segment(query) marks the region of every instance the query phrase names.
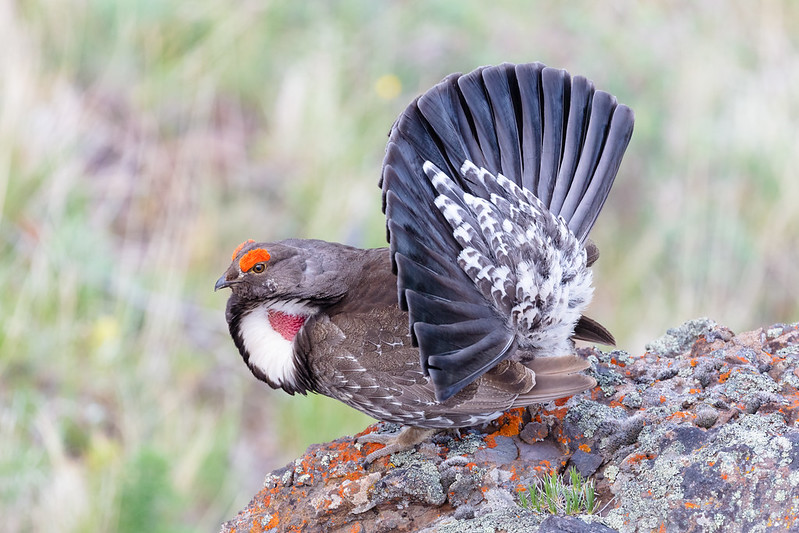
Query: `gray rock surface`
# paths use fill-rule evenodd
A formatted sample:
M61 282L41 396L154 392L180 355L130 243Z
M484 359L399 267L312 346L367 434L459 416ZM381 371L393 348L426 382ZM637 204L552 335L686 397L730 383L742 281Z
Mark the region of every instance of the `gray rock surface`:
M737 335L705 318L669 330L664 337L648 345L646 353L636 358L620 350L604 353L592 348L579 350L590 361L599 386L582 394L526 410L513 410L486 427L464 430L455 436L440 434L415 449L390 456L364 467L361 460L379 445L355 445L350 437L310 447L304 456L268 476L263 488L237 517L223 525L223 531L295 531L387 532L391 531L506 532L756 532L799 531L799 332L796 325L781 324ZM595 481L601 505L596 515L554 516L521 508L519 494L549 471L563 472L571 464ZM378 431L384 424L376 424L365 431Z

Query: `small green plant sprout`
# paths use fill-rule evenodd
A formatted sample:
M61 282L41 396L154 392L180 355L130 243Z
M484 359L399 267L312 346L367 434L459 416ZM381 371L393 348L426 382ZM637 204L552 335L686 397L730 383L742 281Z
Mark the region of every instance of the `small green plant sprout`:
M542 478L536 478L533 485L524 490L519 491L520 504L523 508L542 513L575 515L580 514L593 514L597 509L600 503L597 499L593 480L587 480L582 477L573 465L564 475L557 475L554 470Z

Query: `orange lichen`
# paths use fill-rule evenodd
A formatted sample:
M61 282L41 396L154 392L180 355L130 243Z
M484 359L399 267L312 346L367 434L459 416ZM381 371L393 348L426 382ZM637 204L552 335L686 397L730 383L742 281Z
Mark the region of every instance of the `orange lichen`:
M581 444L578 446L579 450L580 450L586 453L590 453L591 451L591 447L586 444Z
M543 415L550 415L555 416L558 420L563 420L568 411L567 407L560 407L550 410L542 410L541 413ZM555 404L560 405L556 399ZM537 419L538 422L542 421Z
M369 426L362 431L358 433L356 433L354 437L357 439L359 437L376 432L378 428L377 424L374 424Z
M362 448L362 453L366 456L386 446L381 443L365 443Z
M730 376L732 371L731 369L719 375L719 383L724 383Z
M265 526L266 530L270 529L275 528L279 525L279 513L275 512L272 516L270 520Z
M524 418L525 408L512 409L498 417L495 422L500 425L499 429L484 438L484 440L489 448L493 448L497 446L495 438L499 436L513 437L519 434L524 424Z
M291 525L288 531L298 533L300 533L305 530L305 526L308 522L308 521L304 519L300 525Z
M240 244L234 251L231 257L231 261L235 260L235 259L244 247L247 245L256 242L252 239L250 239Z
M699 504L698 504L691 502L685 502L685 507L691 509L699 508L700 507Z
M630 463L637 463L643 460L649 460L654 459L655 455L650 453L641 453L628 456L625 460L625 462Z
M509 411L500 416L497 421L501 426L498 432L499 435L506 436L515 436L519 434L524 424L523 415L525 411L525 408L517 408Z
M258 248L249 251L240 259L239 266L242 272L248 272L255 264L268 261L271 256L264 248Z

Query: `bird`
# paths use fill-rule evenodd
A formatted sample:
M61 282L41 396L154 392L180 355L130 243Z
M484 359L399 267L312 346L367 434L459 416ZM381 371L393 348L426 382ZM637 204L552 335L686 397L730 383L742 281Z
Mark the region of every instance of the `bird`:
M215 290L230 288L225 315L233 342L256 379L290 394L318 393L340 401L376 419L401 425L397 434L368 434L358 441L385 444L366 460L413 447L436 432L485 424L510 409L548 402L593 388L597 382L583 371L591 365L575 351L575 339L614 346L614 337L604 326L583 314L593 295L591 267L600 254L588 235L607 197L633 132L634 112L584 77L538 63L502 64L450 75L417 98L402 112L390 130L379 183L386 220L387 248L365 249L314 239L289 239L272 242L245 241L233 252L230 265L215 284Z

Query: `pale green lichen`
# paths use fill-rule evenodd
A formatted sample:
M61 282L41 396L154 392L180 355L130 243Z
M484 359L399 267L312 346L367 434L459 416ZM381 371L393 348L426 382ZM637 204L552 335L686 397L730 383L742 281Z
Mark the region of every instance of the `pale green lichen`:
M543 515L538 515L531 511L524 510L516 506L512 506L492 511L468 520L453 519L442 523L436 524L434 528L423 530L424 532L451 533L494 533L498 531L504 531L508 533L528 533L535 530L543 520Z
M327 468L332 460L332 457L330 453L324 453L318 460L321 465L325 468Z
M594 363L601 362L606 364L629 365L635 362L635 358L633 358L629 352L617 349L607 352L598 351L598 355L592 355L587 358L589 361Z
M609 365L611 359L610 354L601 354L600 359L593 355L587 357L587 361L593 366L589 371L590 375L597 380L597 384L601 389L606 397L609 397L616 393L615 385L619 385L625 382L624 376L609 366L599 367L600 362Z
M626 394L625 394L621 401L623 405L631 409L637 409L641 407L642 403L642 397L640 391L634 390Z
M780 349L776 351L775 355L779 357L786 357L799 354L799 343L794 345L790 345Z
M448 459L460 455L473 455L478 450L486 446L484 439L479 435L471 433L467 433L459 439L450 438L447 442L448 451L447 456Z
M688 321L676 328L668 329L665 335L646 345L645 349L649 352L668 358L674 357L688 350L699 337L711 331L718 323L708 318L700 318Z
M762 374L751 371L741 370L739 371L734 371L724 384L725 393L731 397L739 397L748 396L756 392L765 392L776 393L780 391L781 387L767 374Z
M789 370L789 371L784 372L780 379L781 383L788 385L796 389L799 389L799 377L794 372Z
M627 416L626 411L620 407L610 407L583 397L574 396L569 401L568 405L569 409L564 420L576 424L580 430L586 437L591 438L600 426L609 420L624 420Z
M784 331L783 327L772 327L767 330L767 338L769 339L773 339L777 338L782 335Z
M743 444L751 448L756 455L762 455L768 452L768 446L773 438L784 433L787 429L785 421L781 415L776 413L761 415L742 414L737 421L729 423L720 428L717 438L718 442Z
M414 450L408 450L391 455L390 462L394 468L390 469L386 475L381 478L381 482L373 486L370 491L370 504L373 506L388 500L412 498L422 502L434 505L442 505L446 499L441 482L441 476L435 464Z

